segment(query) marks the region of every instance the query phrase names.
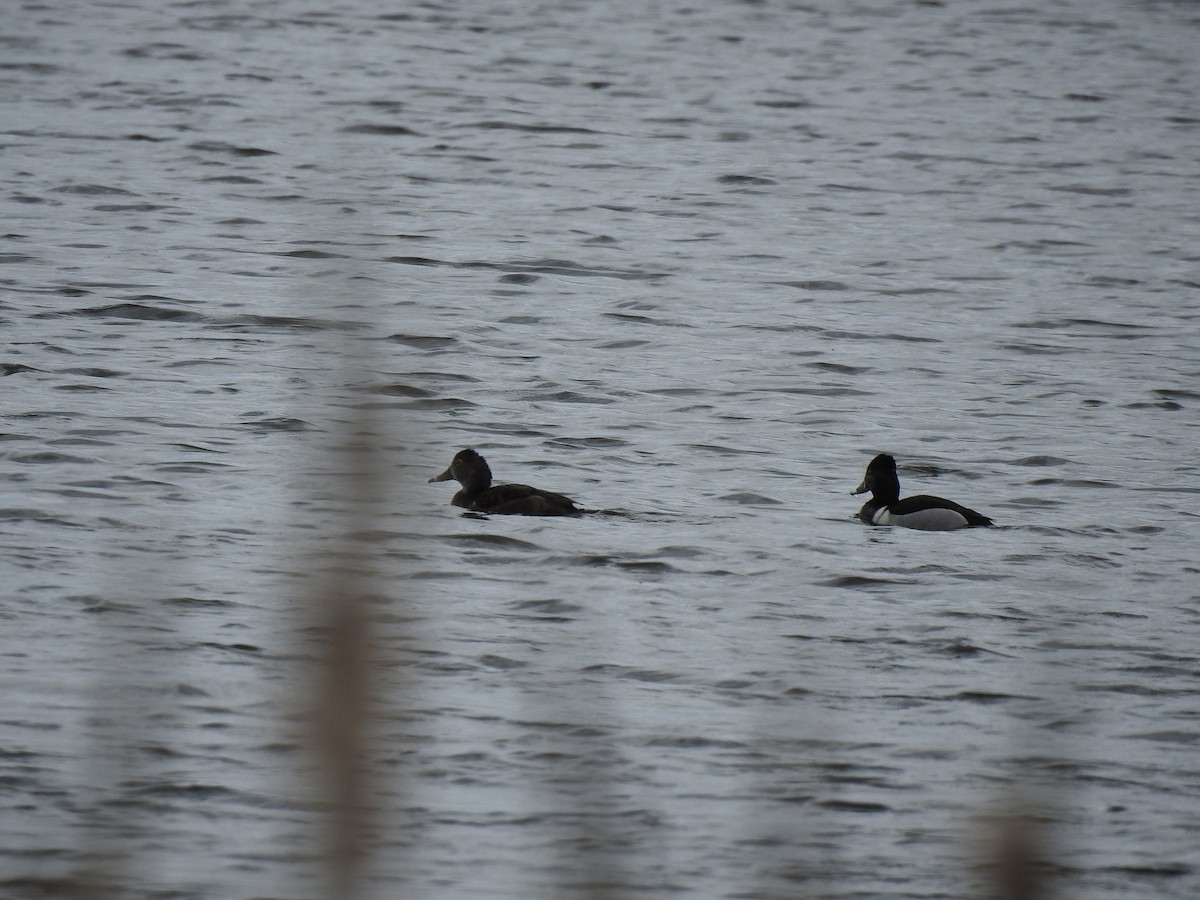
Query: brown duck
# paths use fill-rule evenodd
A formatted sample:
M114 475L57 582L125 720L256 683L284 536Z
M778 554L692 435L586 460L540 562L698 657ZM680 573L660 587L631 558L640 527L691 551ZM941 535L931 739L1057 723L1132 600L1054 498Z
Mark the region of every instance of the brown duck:
M586 511L577 507L571 499L563 495L520 484L492 485L492 473L484 458L473 449L463 449L456 454L448 468L442 473L430 479L430 483L451 480L457 481L461 487L450 502L455 506L482 513L514 515L553 516L579 515Z

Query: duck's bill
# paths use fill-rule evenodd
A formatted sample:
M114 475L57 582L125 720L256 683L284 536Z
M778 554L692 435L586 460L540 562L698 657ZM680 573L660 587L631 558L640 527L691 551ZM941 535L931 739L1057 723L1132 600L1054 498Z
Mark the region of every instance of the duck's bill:
M851 492L852 496L861 494L866 493L869 489L866 481L864 480L858 487Z
M450 480L454 477L453 476L450 469L448 469L440 474L429 479L428 483L440 482Z

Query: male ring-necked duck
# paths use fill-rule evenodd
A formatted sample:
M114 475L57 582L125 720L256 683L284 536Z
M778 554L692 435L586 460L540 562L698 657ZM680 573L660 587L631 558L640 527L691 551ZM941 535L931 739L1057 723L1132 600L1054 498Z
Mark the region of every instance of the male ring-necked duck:
M879 454L869 463L863 482L851 494L872 493L872 497L857 514L860 520L869 525L895 525L924 530L952 530L965 527L990 526L994 524L991 519L975 511L947 499L926 495L911 496L900 501L900 487L894 458L887 454Z
M492 473L484 458L472 449L463 449L456 454L446 471L430 479L430 483L454 479L462 486L451 501L453 505L482 513L545 516L578 515L586 511L576 507L573 501L566 496L520 484L507 484L492 486Z

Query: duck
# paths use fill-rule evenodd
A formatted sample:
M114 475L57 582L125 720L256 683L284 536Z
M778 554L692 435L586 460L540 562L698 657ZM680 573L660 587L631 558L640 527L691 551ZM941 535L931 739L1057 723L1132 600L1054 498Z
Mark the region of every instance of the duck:
M510 484L492 485L492 473L485 459L475 450L468 448L459 451L444 472L429 479L429 483L456 480L462 487L451 500L452 505L481 513L513 515L546 516L572 516L584 513L571 499L563 495L522 484Z
M917 495L900 500L900 486L894 457L884 452L873 458L868 465L862 482L851 494L856 495L871 491L872 497L859 511L858 518L867 525L880 526L894 525L922 530L954 530L966 527L987 527L995 525L992 519L976 511L944 498L927 495Z

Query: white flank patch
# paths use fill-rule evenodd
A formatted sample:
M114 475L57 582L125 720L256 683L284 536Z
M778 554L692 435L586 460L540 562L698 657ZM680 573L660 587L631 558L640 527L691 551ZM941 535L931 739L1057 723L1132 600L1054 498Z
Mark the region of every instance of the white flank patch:
M885 508L878 511L873 518L876 525L895 525L920 530L953 530L967 526L968 522L964 516L952 509L940 508L932 508L902 515L895 515Z

